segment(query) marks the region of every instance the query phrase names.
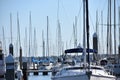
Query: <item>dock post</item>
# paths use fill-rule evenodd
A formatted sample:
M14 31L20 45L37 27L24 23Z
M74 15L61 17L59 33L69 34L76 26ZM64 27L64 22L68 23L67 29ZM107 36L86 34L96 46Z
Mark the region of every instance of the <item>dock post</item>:
M15 64L14 59L12 55L13 54L9 54L6 58L6 77L5 75L6 79L7 80L15 80Z
M34 75L39 75L39 72L34 72Z
M22 68L23 76L23 80L28 80L28 76L27 69L27 61L23 62L23 70Z
M43 75L48 75L48 73L49 72L45 71L44 70Z
M55 76L57 72L56 69L53 68L52 71L52 76Z

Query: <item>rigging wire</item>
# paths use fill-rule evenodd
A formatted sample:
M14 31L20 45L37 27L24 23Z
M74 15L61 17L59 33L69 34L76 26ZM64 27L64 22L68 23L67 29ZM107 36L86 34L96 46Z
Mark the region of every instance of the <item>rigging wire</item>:
M58 3L60 4L61 2L61 5L67 18L68 19L69 19L68 15L64 6L62 0L60 0L62 1Z
M80 4L81 2L80 6L77 17L77 19L80 15L82 7L82 0L81 0Z
M19 14L17 12L17 23L18 31L19 43L20 48L21 46L21 41L20 34L20 30L19 19Z
M95 28L92 17L91 18L90 10L89 12L89 16L91 25L93 26L93 29L95 32Z
M104 3L102 7L101 11L104 11L107 7L107 0L104 0Z
M59 0L58 0L58 4L57 13L57 19L59 19Z

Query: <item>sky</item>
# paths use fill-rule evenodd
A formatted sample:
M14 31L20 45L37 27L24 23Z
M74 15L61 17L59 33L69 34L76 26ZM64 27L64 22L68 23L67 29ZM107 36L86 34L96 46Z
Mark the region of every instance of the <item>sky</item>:
M12 15L12 32L13 40L12 42L14 46L14 52L15 56L19 56L19 54L17 54L17 50L16 46L18 41L17 39L18 35L17 26L17 13L19 14L20 34L21 39L21 43L23 50L23 56L28 56L28 49L29 29L29 15L31 11L32 32L32 36L33 38L34 30L35 28L36 30L37 51L36 56L41 56L42 54L42 31L44 31L44 37L46 42L47 36L47 15L49 18L49 33L50 51L50 55L57 55L56 43L57 35L56 37L57 24L57 20L59 19L61 27L61 30L62 40L64 44L64 49L68 48L72 48L74 44L73 39L73 24L75 21L75 16L77 16L77 33L78 45L80 42L81 46L83 42L83 24L82 26L83 20L82 22L83 16L82 8L83 10L82 0L59 0L59 9L58 6L58 0L0 0L0 39L3 43L3 47L5 50L5 45L7 50L6 54L8 54L9 44L11 43L10 38L10 12ZM103 23L106 24L107 14L107 0L89 0L89 11L90 31L90 46L92 49L92 36L96 29L95 27L96 17L96 12L98 9L98 16L99 14L98 20L100 24L101 17L100 19L101 13L102 10L103 12ZM100 47L100 48L104 46L104 49L106 45L102 45L102 43L105 44L106 42L106 28L105 26L103 30L105 35L104 36L103 42L100 42L99 41ZM118 0L116 0L116 23L118 23L118 6L120 6L120 1ZM102 37L101 33L101 29L99 26L99 33L101 41L102 40L101 37ZM118 25L117 27L116 33L117 35L117 44L118 42ZM4 28L5 36L4 34L5 39L4 41L3 38L3 32L2 28L4 27ZM27 29L27 38L25 35L25 29ZM112 18L113 18L113 3L112 5ZM31 40L34 42L34 39ZM113 19L112 19L112 23L113 23Z

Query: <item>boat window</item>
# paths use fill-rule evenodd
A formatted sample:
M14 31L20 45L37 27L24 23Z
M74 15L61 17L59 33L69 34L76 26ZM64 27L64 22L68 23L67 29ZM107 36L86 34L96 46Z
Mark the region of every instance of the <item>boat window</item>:
M96 67L91 67L91 69L103 70L102 68Z
M80 69L84 69L84 67L68 67L70 68L65 68L65 70L75 70ZM89 69L94 69L101 70L105 70L103 68L99 67L92 67Z
M1 54L0 56L0 60L3 60L3 58Z
M64 69L67 70L74 70L79 69L83 69L83 67L71 67L69 68Z

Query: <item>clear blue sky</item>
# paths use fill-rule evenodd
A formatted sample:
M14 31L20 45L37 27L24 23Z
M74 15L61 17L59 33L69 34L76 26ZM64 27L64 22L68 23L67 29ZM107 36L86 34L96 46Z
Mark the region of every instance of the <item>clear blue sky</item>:
M42 30L44 30L44 35L46 41L46 36L47 16L49 16L49 25L50 33L49 37L50 37L51 46L56 45L56 37L57 19L58 1L58 0L0 0L0 40L3 41L3 37L2 28L3 26L5 30L5 36L7 51L10 41L10 13L12 13L12 21L13 27L12 25L13 31L13 44L16 45L17 37L17 11L19 14L20 27L21 35L21 39L23 49L25 46L25 28L27 28L27 34L28 36L29 26L29 12L31 11L32 22L32 26L33 30L34 28L36 29L37 43L38 48L37 46L38 51L37 55L40 56L42 55ZM68 44L69 48L72 46L73 46L73 23L75 20L75 16L77 16L78 20L77 29L78 27L78 35L77 33L78 38L78 42L82 44L82 39L83 41L82 34L82 14L82 0L59 0L59 19L61 24L62 42L63 40L64 44L64 45ZM95 31L96 9L97 11L98 9L99 17L99 22L100 20L101 10L103 11L104 19L104 23L106 23L107 13L107 0L89 0L89 4L90 20L90 44L92 44L92 36ZM116 7L117 18L116 20L118 24L118 6L120 6L120 1L118 0L116 0ZM104 29L104 33L106 33L106 29ZM25 51L23 51L23 55L25 55ZM51 52L53 55L53 48ZM29 37L30 36L26 37L29 38ZM118 33L118 28L117 31ZM70 42L71 40L71 44ZM16 51L13 53L15 53ZM16 56L18 56L17 54ZM113 12L113 9L112 10ZM112 14L113 16L113 13ZM101 29L100 30L101 32Z

